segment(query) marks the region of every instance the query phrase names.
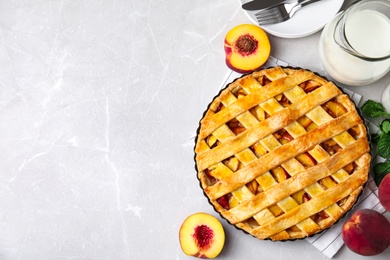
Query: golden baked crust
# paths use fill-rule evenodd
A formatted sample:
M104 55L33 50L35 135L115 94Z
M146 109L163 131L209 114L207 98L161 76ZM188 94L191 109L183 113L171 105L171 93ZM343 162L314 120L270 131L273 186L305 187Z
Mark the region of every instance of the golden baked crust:
M307 237L328 228L340 219L354 204L367 180L370 168L370 149L365 126L353 103L348 96L342 93L336 85L310 71L301 69L276 67L258 71L248 74L228 85L211 103L200 123L195 149L195 158L198 177L205 194L216 210L232 224L260 239L287 240Z

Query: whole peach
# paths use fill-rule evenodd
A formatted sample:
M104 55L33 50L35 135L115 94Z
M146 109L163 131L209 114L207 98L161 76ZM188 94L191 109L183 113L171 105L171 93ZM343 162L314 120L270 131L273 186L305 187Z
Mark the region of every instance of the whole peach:
M389 247L390 243L390 223L383 215L376 211L371 209L363 209L355 212L344 224L342 228L342 237L346 245L351 251L364 256L373 256L381 253Z
M390 174L386 174L388 175L385 175L379 185L378 192L379 201L386 210L390 212Z

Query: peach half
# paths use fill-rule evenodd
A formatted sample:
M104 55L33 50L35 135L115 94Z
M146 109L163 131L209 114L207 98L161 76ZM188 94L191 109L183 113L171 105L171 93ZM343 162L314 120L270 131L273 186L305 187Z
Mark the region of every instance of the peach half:
M374 210L370 209L363 209L361 210L357 210L344 224L342 228L342 237L347 247L352 251L360 255L367 256L372 256L380 254L390 246L390 224L386 217Z
M271 47L268 35L258 26L250 24L241 24L231 29L226 35L224 43L224 47L226 58L226 63L229 68L240 73L249 73L261 67L268 59L270 55Z
M223 248L225 240L225 233L222 225L218 219L213 216L206 213L199 212L191 215L185 219L180 229L179 234L179 238L181 247L183 251L186 255L192 256L200 258L214 258L219 255Z
M390 173L389 173L385 175L381 181L378 188L378 197L380 202L385 209L390 212Z

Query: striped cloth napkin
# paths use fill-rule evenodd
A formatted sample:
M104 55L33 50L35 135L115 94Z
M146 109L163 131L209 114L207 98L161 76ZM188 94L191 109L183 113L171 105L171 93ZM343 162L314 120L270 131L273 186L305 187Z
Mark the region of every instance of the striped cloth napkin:
M343 218L329 229L319 234L313 236L305 239L329 258L332 258L341 248L344 244L341 235L342 227L345 219L359 209L364 209L368 208L373 209L385 215L390 220L390 213L385 210L380 203L377 196L378 189L372 177L371 173L367 185L364 189L358 201L350 212ZM264 67L287 66L298 67L273 57L270 57ZM347 94L348 94L358 107L361 107L362 96L349 90L349 89L341 88ZM229 71L221 87L224 88L229 83L243 75L233 71ZM369 133L376 133L380 130L374 123L367 121ZM374 163L384 160L375 154L372 154ZM325 73L318 72L324 75Z

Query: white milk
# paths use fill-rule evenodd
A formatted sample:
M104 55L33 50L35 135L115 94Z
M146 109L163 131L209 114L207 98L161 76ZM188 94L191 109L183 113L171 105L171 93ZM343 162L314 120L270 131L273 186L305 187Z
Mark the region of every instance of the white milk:
M359 12L353 13L348 19L346 23L345 29L346 37L349 42L354 49L360 53L367 56L372 57L382 57L388 55L390 52L390 20L384 15L376 11L370 10L364 10Z
M332 78L342 83L349 85L365 85L373 82L386 74L390 68L390 59L383 61L376 61L374 62L366 61L349 54L340 48L333 39L333 33L340 14L334 20L326 25L322 34L320 42L320 56L323 67ZM371 57L379 57L384 56L390 53L390 20L381 13L371 10L363 10L351 14L346 21L345 34L348 41L353 48L362 54Z

